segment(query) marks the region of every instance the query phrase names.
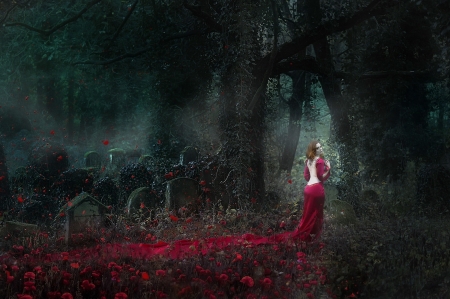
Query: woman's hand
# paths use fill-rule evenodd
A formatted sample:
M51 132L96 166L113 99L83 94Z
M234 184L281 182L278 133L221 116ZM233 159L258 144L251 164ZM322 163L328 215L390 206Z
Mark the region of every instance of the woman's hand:
M325 160L325 164L329 170L330 168L331 170L331 166L329 161L327 160Z

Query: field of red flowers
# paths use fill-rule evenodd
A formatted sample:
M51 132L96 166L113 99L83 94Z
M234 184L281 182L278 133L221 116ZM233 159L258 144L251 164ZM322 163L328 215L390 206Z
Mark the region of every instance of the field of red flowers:
M177 219L162 217L145 226L128 223L125 219L115 218L109 226L98 230L87 228L85 232L73 235L74 245L66 246L58 233L42 232L27 236L6 236L2 242L0 293L5 294L5 298L31 299L38 298L103 298L107 299L158 298L311 298L334 297L327 282L327 270L321 262L321 253L324 243L300 244L286 238L276 238L295 228L298 222L287 206L285 214L243 214L231 223L216 214L206 214Z

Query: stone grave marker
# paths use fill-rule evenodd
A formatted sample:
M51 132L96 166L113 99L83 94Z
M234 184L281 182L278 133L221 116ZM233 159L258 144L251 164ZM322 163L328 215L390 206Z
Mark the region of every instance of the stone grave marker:
M191 146L186 146L182 151L180 155L180 164L182 165L186 165L190 162L194 162L198 161L198 158L199 154L196 148L195 148Z
M92 168L97 168L101 167L101 158L99 154L97 152L93 151L88 151L90 152L85 153L84 158L85 163L85 167L89 168L94 167Z
M173 209L177 210L182 207L191 207L195 209L198 204L198 193L199 183L195 180L188 178L176 178L167 182L165 208Z
M162 205L161 204L161 200L151 188L147 187L141 187L134 190L130 195L127 201L127 214L132 215L138 213L144 217L149 217L155 214L151 211Z
M89 194L84 192L76 197L67 204L64 205L58 215L65 215L66 219L65 228L65 238L66 244L70 244L72 234L81 233L85 231L88 226L96 230L100 227L108 210L108 208Z

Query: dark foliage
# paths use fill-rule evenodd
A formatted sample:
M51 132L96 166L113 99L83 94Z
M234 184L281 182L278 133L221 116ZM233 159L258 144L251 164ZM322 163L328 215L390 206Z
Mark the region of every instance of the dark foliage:
M127 165L120 170L119 179L120 201L126 201L131 193L136 189L140 187L151 187L153 182L153 174L151 169L140 163L133 163Z
M449 196L450 192L450 170L440 165L433 164L429 164L422 167L417 174L417 189L418 211L432 217L440 216L444 214L448 215L450 211L450 200Z

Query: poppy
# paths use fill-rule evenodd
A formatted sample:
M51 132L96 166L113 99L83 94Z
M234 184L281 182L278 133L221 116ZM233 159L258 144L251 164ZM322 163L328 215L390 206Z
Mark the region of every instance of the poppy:
M118 292L120 293L116 293L114 299L126 299L128 298L127 294L123 292Z
M252 277L248 276L245 276L239 281L249 287L253 287L254 285L254 281Z
M156 270L156 276L160 276L164 277L166 275L166 271L164 270Z
M149 274L146 272L141 272L140 275L141 273L141 278L144 280L149 280L150 278Z
M171 220L175 222L179 220L179 218L171 214L169 216Z

